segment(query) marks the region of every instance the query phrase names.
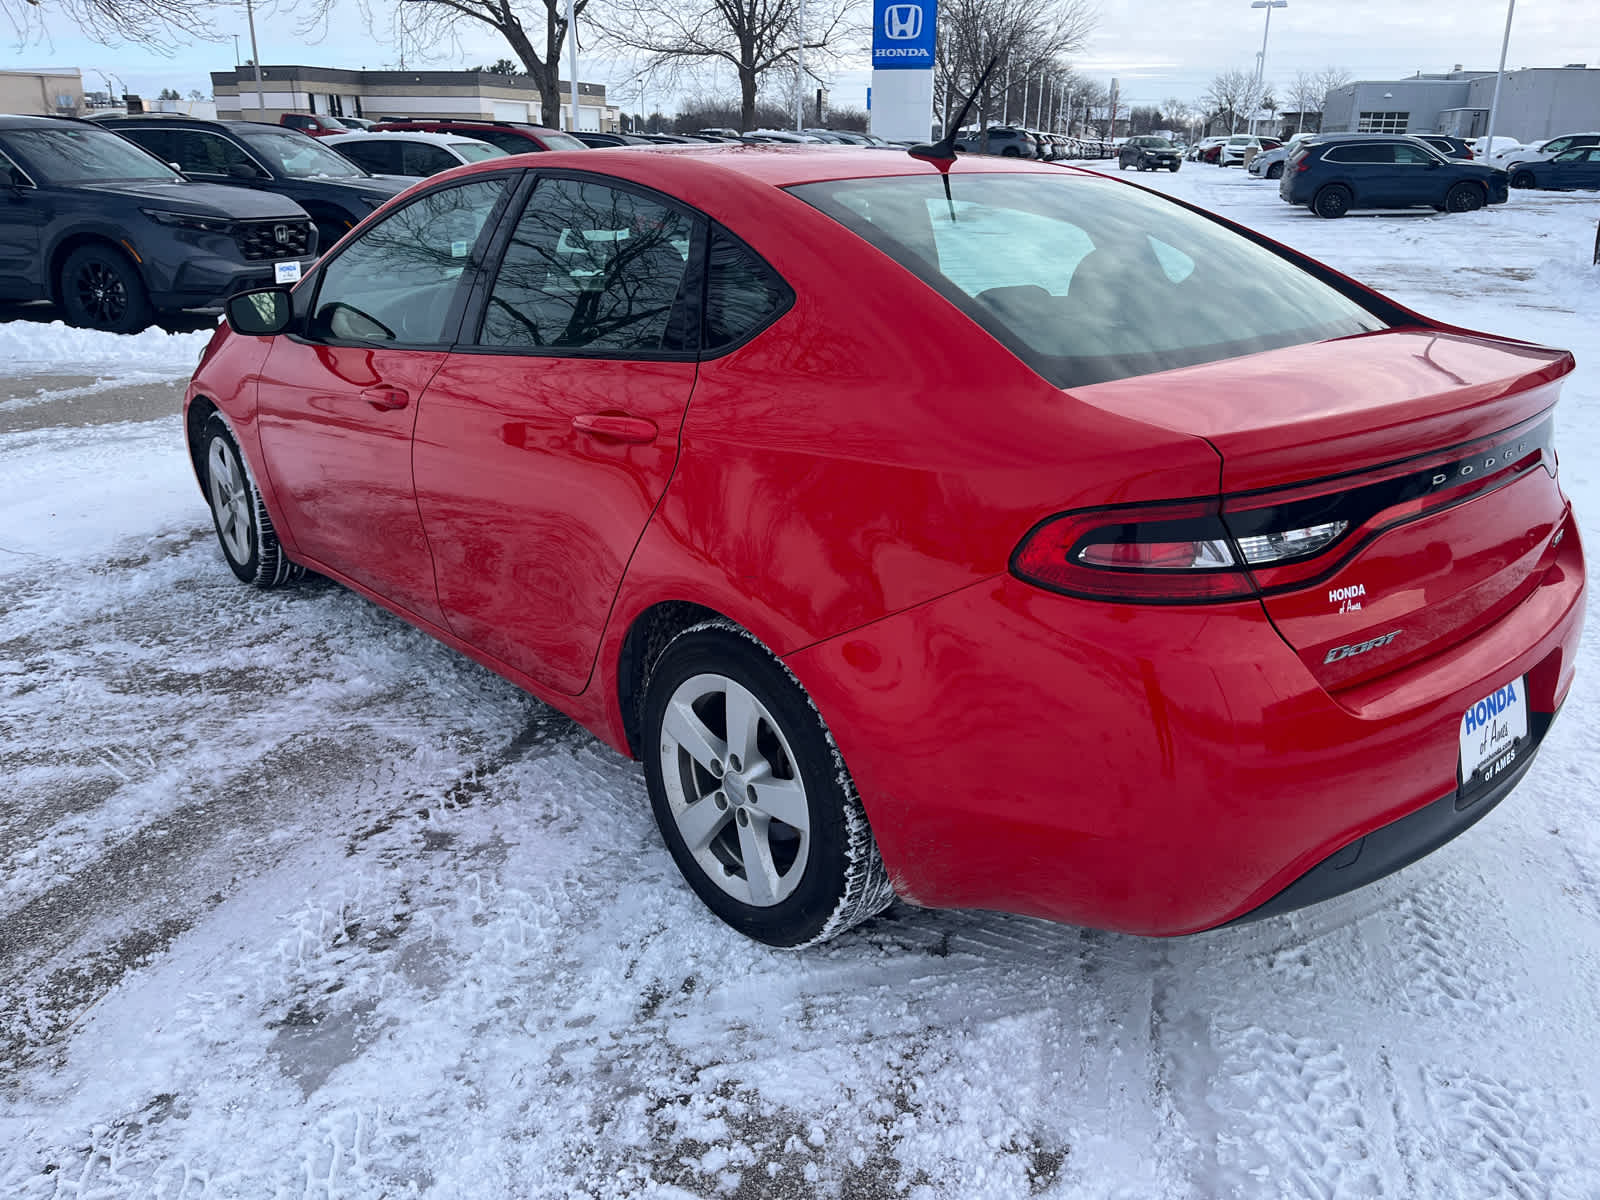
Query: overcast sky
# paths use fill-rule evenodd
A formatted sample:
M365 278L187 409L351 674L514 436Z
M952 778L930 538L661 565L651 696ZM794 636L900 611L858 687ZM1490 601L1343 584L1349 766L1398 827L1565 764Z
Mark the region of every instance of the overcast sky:
M1347 68L1356 79L1384 79L1452 69L1455 64L1492 70L1497 63L1506 12L1505 0L1289 0L1289 8L1273 10L1266 74L1282 90L1297 69ZM1196 100L1216 72L1231 67L1251 71L1262 40L1263 11L1250 9L1250 0L1103 0L1097 30L1076 59L1081 70L1104 83L1117 77L1126 104L1158 104L1168 96ZM233 39L190 45L169 58L131 47L113 49L85 40L58 18L51 23L49 40L0 49L0 67L79 67L91 91L105 86L100 72L114 72L129 89L151 97L167 86L210 93L209 72L233 65ZM363 25L353 0L347 0L328 36L314 42L298 35L292 9L258 11L257 30L263 63L381 68L398 65L398 47L377 42ZM1580 61L1600 68L1600 27L1596 0L1550 0L1517 11L1507 66L1557 66ZM407 49L406 65L456 69L509 56L509 49L488 32L424 58L418 46ZM863 55L833 72L832 103L863 107L869 75ZM586 56L579 77L620 87L631 72L629 65ZM243 11L223 14L216 25L221 34L239 33L242 58L250 57ZM672 111L675 95L649 95L650 104ZM637 84L628 84L619 97L632 104ZM725 91L736 96L730 73Z

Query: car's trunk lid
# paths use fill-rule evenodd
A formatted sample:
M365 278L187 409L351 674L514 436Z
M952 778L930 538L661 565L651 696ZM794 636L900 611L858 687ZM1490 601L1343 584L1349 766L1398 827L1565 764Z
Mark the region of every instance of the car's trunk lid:
M1537 582L1565 518L1566 504L1556 484L1550 409L1573 360L1565 351L1436 330L1391 330L1095 386L1074 393L1085 402L1206 438L1221 455L1222 516L1277 628L1323 685L1333 689L1359 683L1460 642L1518 603Z

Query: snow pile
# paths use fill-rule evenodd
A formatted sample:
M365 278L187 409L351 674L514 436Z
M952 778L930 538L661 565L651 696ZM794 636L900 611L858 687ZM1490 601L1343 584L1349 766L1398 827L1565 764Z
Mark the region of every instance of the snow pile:
M153 327L131 335L76 328L59 321L48 324L14 320L0 324L0 359L17 373L85 373L84 369L112 367L141 369L167 379L185 377L193 372L201 352L212 336L211 330L174 334Z

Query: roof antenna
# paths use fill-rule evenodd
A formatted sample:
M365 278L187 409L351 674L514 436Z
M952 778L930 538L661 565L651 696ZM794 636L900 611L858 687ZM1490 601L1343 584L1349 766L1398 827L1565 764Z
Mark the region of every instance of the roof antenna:
M994 55L979 77L975 86L942 139L936 143L915 145L908 150L909 154L916 157L939 161L953 161L956 156L954 141L978 95L983 89L990 75L999 62L999 55Z

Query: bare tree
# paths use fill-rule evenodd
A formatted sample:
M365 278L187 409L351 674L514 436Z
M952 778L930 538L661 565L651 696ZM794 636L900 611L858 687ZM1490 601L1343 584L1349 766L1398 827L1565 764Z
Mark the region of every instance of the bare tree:
M1218 118L1226 116L1229 122L1229 133L1236 132L1240 114L1253 110L1258 93L1258 86L1253 76L1237 68L1231 68L1214 76L1202 99Z
M1327 94L1331 91L1344 86L1351 82L1352 76L1348 70L1340 67L1328 66L1314 76L1314 84L1318 97L1318 108L1325 104Z
M594 20L608 44L645 57L641 70L675 78L696 74L697 69L724 65L735 68L741 99L739 126L744 131L755 127L757 99L769 72L789 73L793 87L800 37L799 0L604 0ZM854 0L813 0L806 5L805 46L808 69L843 52L843 40L853 33Z
M391 11L377 9L371 0L359 0L370 29L390 20L408 44L441 45L457 43L462 31L484 26L500 34L520 61L540 98L542 123L555 128L560 124L561 100L559 78L562 53L567 32L566 0L539 0L538 4L521 0L404 0ZM338 0L313 0L313 16L302 28L326 22ZM575 20L582 17L590 0L572 0ZM501 74L499 62L491 70ZM91 0L71 0L82 4Z
M935 95L941 111L952 115L992 58L999 57L1001 65L992 73L975 106L980 130L986 140L989 123L1016 112L1022 124L1029 124L1021 108L1025 91L1035 99L1027 108L1035 109L1039 89L1053 81L1065 81L1070 72L1065 58L1081 47L1095 26L1096 12L1089 0L943 0L940 13L940 37L935 54Z
M46 20L55 13L91 39L112 46L132 43L169 54L180 44L196 39L221 40L208 20L214 5L206 0L0 0L0 13L8 21L18 42L29 42L46 36Z

